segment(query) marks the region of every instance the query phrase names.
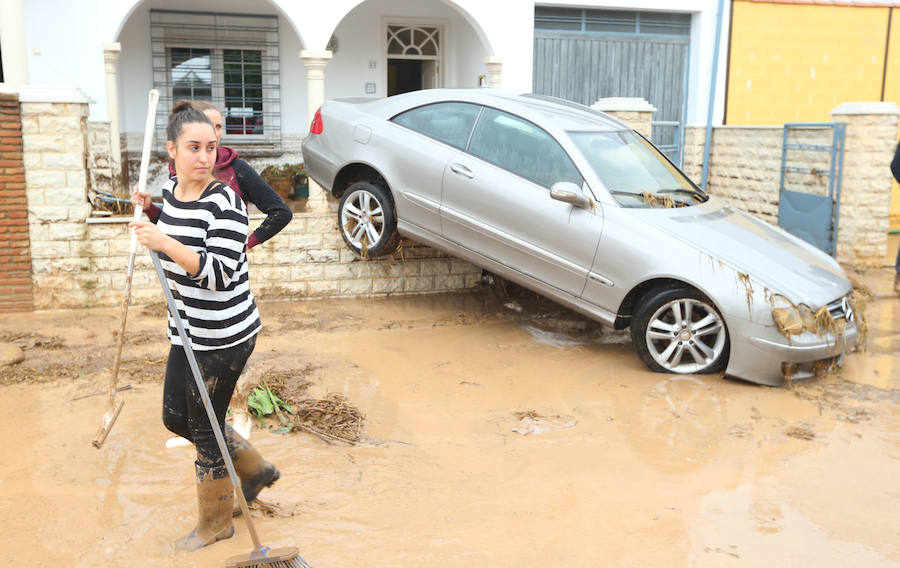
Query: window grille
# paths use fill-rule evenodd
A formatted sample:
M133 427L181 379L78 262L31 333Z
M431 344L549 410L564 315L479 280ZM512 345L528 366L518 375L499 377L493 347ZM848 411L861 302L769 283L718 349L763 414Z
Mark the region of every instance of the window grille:
M387 25L387 52L389 58L400 58L409 57L417 59L437 59L439 55L439 27L396 25Z
M549 7L535 7L535 30L545 30L598 33L644 34L686 36L690 35L690 14L663 12L646 12Z
M150 17L154 87L161 93L156 122L158 150L165 153L165 126L173 103L182 99L198 99L210 101L222 112L223 124L222 144L239 147L244 155L281 154L280 80L278 26L278 16L267 16L151 10Z

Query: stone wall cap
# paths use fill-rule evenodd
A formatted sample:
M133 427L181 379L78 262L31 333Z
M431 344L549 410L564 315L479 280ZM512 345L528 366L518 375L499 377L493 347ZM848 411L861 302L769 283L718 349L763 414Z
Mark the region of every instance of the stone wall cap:
M637 97L609 97L599 99L590 107L603 111L613 111L654 112L658 109L645 99Z
M311 59L315 59L330 60L333 56L333 52L329 50L302 50L299 52L299 56L302 60Z
M900 114L900 109L895 102L846 102L841 104L830 112L831 115L896 115Z
M19 101L25 103L81 103L88 104L92 102L85 92L78 88L73 86L63 85L29 85L22 87L19 91Z

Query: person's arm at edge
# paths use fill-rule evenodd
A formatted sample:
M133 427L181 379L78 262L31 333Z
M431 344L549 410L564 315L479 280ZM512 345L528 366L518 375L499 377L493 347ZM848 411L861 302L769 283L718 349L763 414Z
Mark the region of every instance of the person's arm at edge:
M898 144L895 154L890 166L892 173L895 179L900 183L900 144Z
M243 160L237 158L232 164L241 192L249 203L253 203L260 211L266 214L266 218L261 224L248 238L248 248L251 248L271 238L284 228L291 220L293 215L290 209L283 199L266 183L252 167Z

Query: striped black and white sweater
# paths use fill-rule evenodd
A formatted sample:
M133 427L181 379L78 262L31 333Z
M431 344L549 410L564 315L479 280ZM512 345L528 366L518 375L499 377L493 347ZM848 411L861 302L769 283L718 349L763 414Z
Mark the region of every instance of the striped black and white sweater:
M261 327L260 315L250 290L247 256L248 217L244 203L232 189L217 181L212 182L196 201L184 202L177 199L173 193L178 179L172 178L163 187L163 206L156 222L159 230L200 254L200 269L196 275L189 275L187 271L162 252L158 254L193 348L197 351L222 349L239 344L257 333ZM173 345L182 345L172 315L168 314L168 335Z

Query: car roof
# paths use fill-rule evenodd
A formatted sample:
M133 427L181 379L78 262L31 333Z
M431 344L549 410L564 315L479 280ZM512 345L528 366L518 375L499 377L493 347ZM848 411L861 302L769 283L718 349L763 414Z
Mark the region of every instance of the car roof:
M618 131L631 129L628 125L600 111L571 101L543 95L531 94L520 94L504 90L482 88L480 89L433 89L421 90L376 100L370 100L372 104L392 116L407 109L427 104L445 101L470 102L500 109L533 121L545 127L549 126L566 131Z

